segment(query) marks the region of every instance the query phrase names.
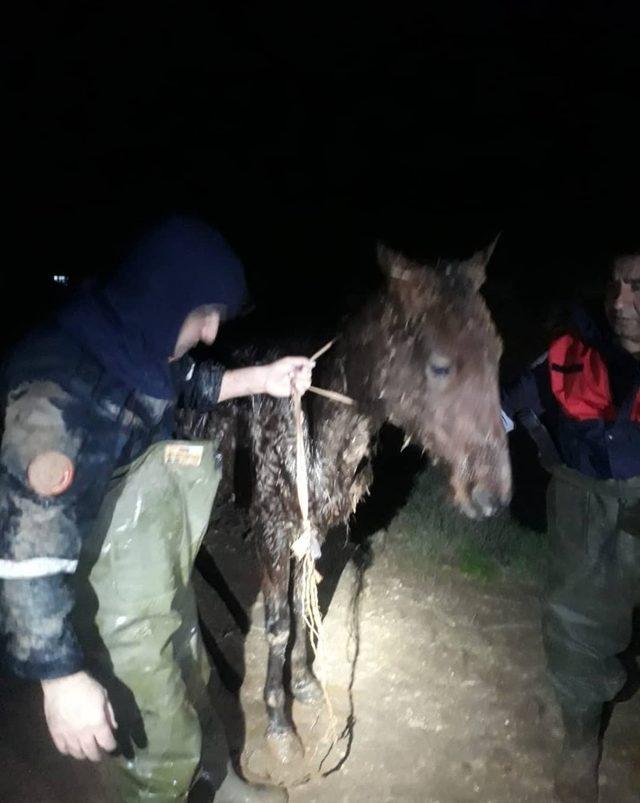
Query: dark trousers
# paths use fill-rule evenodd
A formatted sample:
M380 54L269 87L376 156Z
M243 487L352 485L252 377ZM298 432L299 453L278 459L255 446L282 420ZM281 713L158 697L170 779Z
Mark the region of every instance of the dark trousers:
M543 610L543 633L550 677L558 697L565 720L599 721L603 704L613 699L626 683L626 673L617 656L627 648L632 638L633 609L640 604L640 477L625 481L593 480L565 467L554 468L547 499L550 542L550 569Z

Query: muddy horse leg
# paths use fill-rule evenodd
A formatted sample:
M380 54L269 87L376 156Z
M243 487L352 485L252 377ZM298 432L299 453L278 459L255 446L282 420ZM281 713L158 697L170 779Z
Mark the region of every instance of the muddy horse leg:
M263 579L262 583L265 611L265 626L268 644L268 666L264 697L269 722L266 735L271 751L285 764L303 755L302 745L285 711L286 701L283 676L287 646L290 633L290 616L288 596L290 573L290 561L288 540L284 540L277 554L268 554L266 562L263 557Z
M309 661L307 629L304 619L304 601L302 575L302 566L296 559L293 576L293 605L295 620L295 639L291 659L291 690L296 699L304 704L314 704L319 702L324 698L321 686L311 670Z

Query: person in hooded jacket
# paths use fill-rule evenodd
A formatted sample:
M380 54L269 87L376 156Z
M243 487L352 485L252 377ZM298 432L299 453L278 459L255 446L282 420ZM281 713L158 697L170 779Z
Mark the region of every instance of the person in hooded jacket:
M200 341L211 345L222 322L239 314L247 297L243 265L220 234L200 220L175 215L147 233L111 277L82 288L56 316L17 344L3 368L5 418L0 460L0 610L5 663L16 676L41 682L47 726L58 751L76 758L102 762L109 787L119 800L184 801L201 768L203 705L191 695L196 657L197 624L189 576L197 549L206 527L221 468L211 444L172 442L176 404L204 412L226 398L263 393L284 397L310 387L312 363L304 357L287 357L271 364L226 371L212 362L194 363L187 352ZM286 800L284 790L248 785L237 776L229 762L225 779L215 795L216 802Z
M502 402L508 429L516 421L524 423L536 441L551 478L547 494L547 510L550 545L550 569L543 607L543 636L550 677L561 707L565 737L555 777L555 797L567 803L587 803L598 800L598 770L605 707L625 685L626 671L617 656L631 644L634 609L640 604L640 254L631 252L614 258L603 313L590 314L582 307L574 306L571 323L552 342L547 353L503 392Z

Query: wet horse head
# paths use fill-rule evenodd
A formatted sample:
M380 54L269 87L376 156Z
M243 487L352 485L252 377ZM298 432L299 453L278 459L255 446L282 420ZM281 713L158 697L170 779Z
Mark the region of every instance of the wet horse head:
M511 475L506 436L501 422L498 381L498 367L502 345L485 302L479 291L485 277L485 268L494 248L493 244L464 261L440 261L430 265L416 263L381 245L378 250L379 263L387 276L388 286L379 326L377 392L389 420L404 430L408 437L428 451L433 459L444 461L450 470L450 481L454 502L463 513L474 518L492 515L509 502L511 490Z

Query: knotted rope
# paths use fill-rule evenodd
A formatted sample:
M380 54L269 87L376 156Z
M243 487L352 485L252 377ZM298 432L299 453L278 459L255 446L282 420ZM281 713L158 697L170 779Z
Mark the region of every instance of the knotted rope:
M320 556L320 549L316 535L312 530L309 518L309 501L308 472L303 431L303 413L300 393L294 388L292 392L292 399L296 432L296 485L302 520L302 532L291 546L292 553L301 566L302 576L303 621L308 629L315 660L320 667L318 678L329 714L330 724L329 729L331 743L323 762L330 753L337 739L335 716L323 677L324 643L323 624L318 599L318 583L322 579L315 567L315 562ZM311 386L310 391L335 401L354 406L354 400L343 394ZM314 361L324 354L336 341L332 340L315 353L310 359Z

